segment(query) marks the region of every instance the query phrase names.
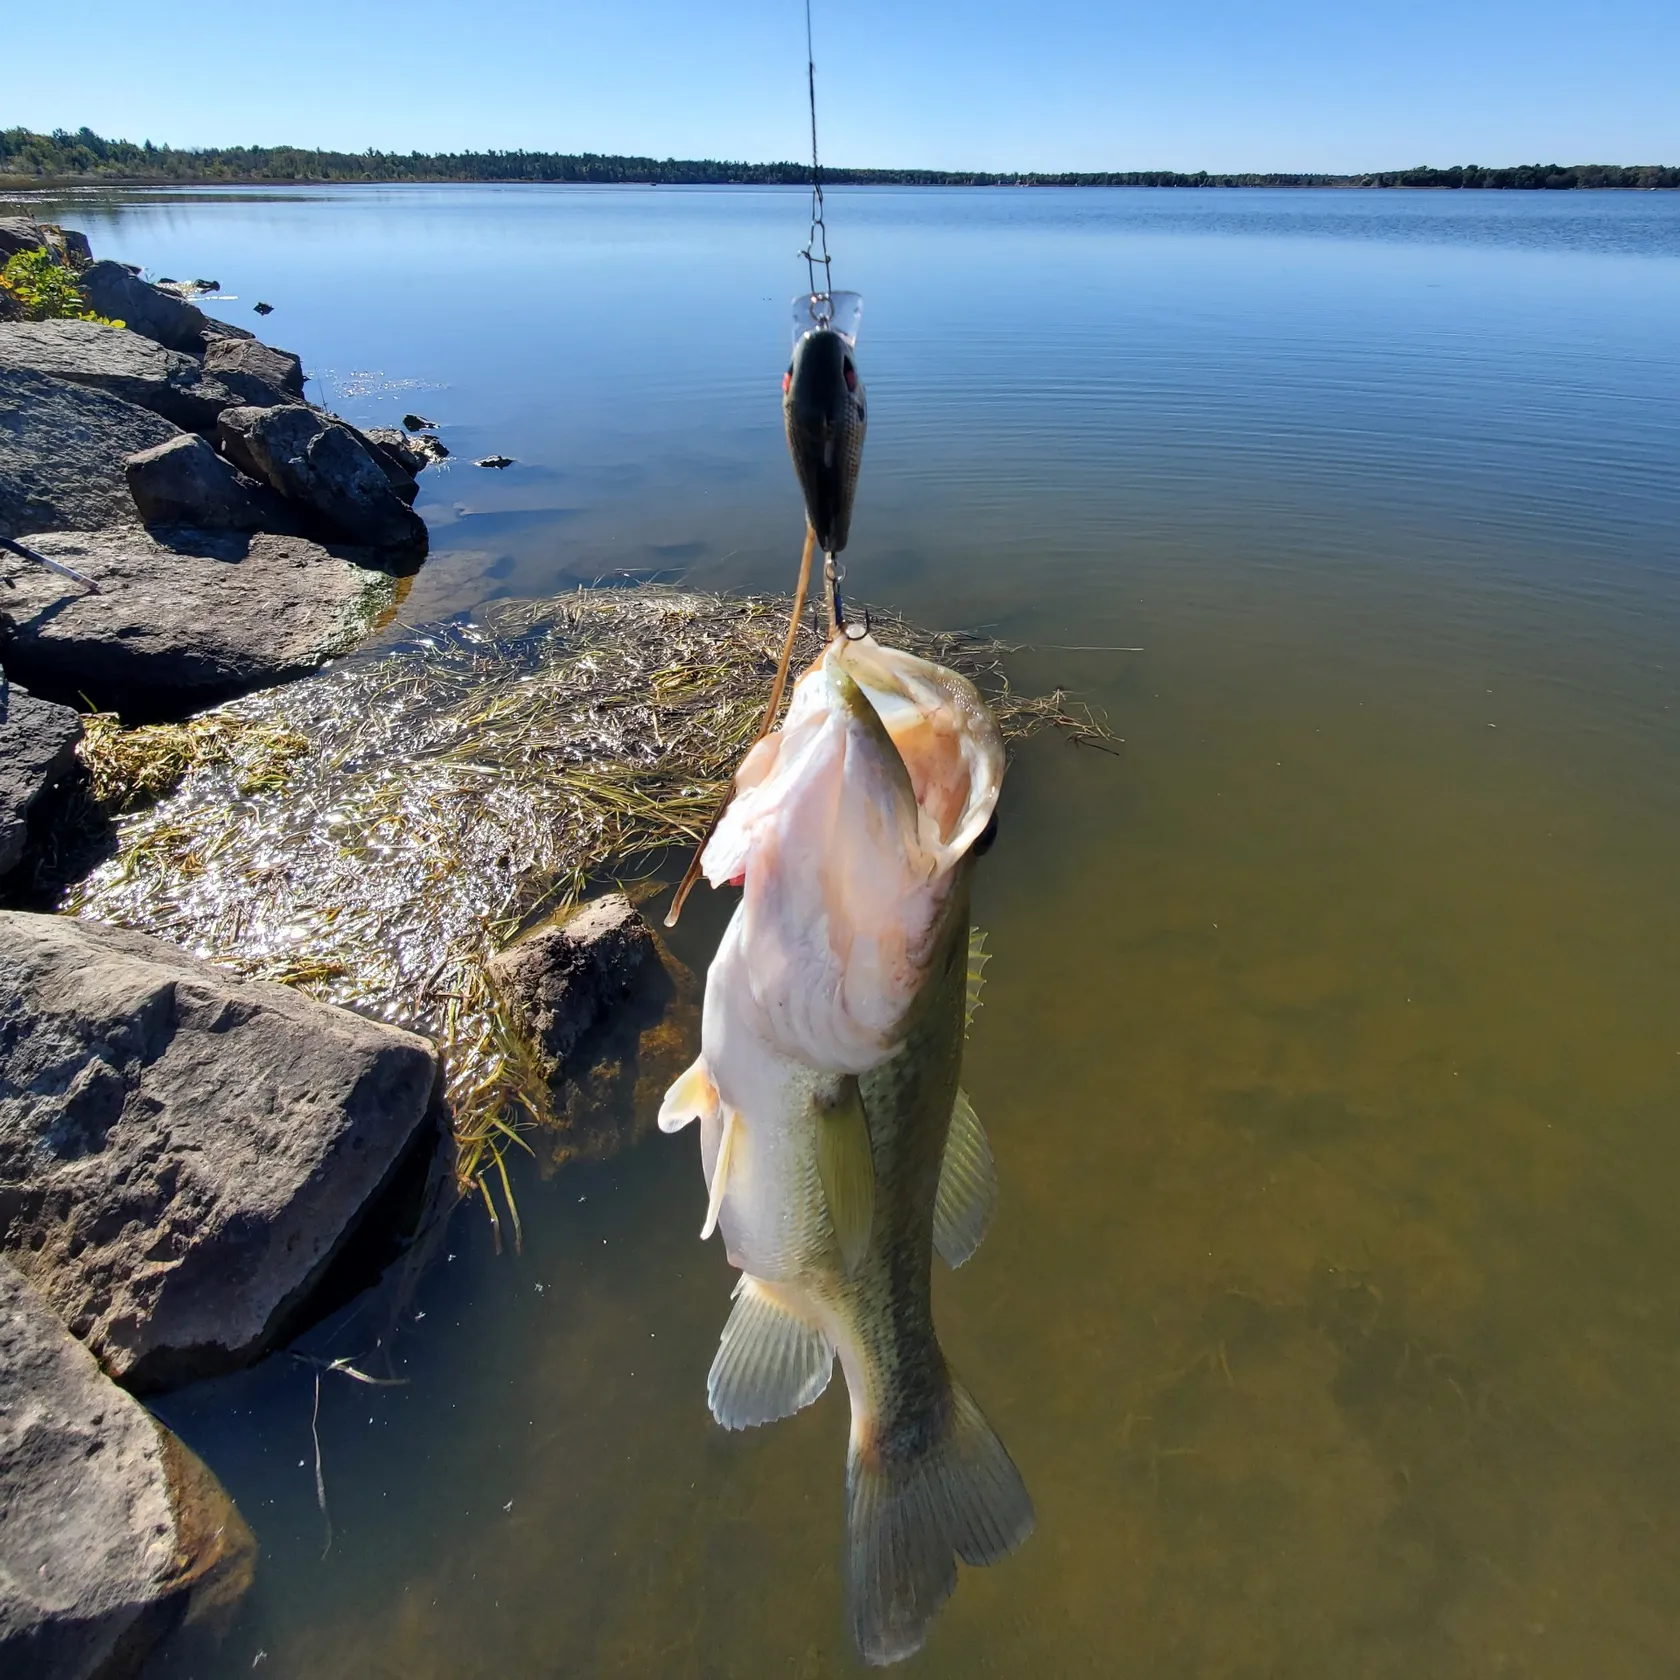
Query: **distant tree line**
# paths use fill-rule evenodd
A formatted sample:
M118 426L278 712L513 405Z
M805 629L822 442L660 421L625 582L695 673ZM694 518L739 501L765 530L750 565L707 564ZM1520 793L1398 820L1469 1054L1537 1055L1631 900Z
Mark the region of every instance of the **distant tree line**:
M558 182L648 184L804 184L809 167L795 162L761 163L515 151L432 154L371 151L351 153L280 147L179 148L103 138L86 128L43 135L21 128L0 131L0 177L173 183L476 182ZM1503 189L1680 188L1680 167L1536 164L1497 169L1472 165L1345 175L1318 173L1227 173L1151 171L1030 173L824 168L826 183L867 185L1020 185L1025 186L1498 188Z

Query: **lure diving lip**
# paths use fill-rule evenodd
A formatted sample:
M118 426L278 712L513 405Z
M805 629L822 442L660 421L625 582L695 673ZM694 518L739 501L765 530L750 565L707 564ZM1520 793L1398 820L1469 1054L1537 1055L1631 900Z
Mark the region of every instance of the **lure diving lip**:
M866 401L852 346L841 332L822 326L798 339L783 386L783 407L789 449L805 501L807 516L824 554L837 554L846 546L866 430Z

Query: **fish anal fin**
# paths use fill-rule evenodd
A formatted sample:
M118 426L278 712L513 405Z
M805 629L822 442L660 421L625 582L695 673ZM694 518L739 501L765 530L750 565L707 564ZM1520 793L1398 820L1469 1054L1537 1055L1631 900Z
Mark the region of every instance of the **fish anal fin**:
M721 1102L703 1055L695 1061L670 1087L663 1098L658 1115L658 1123L661 1130L668 1133L679 1131L695 1119L705 1119L716 1113Z
M986 948L987 934L977 927L971 927L968 943L964 1026L966 1034L972 1027L984 985L984 969L992 957Z
M848 1616L859 1651L867 1662L880 1667L911 1655L924 1643L933 1620L956 1587L956 1559L975 1566L998 1562L1022 1543L1034 1527L1033 1503L1007 1451L966 1392L953 1383L942 1430L911 1457L898 1456L854 1435L847 1476L848 1551L847 1586Z
M711 1180L707 1213L700 1235L702 1241L708 1240L717 1228L727 1184L727 1180L736 1141L742 1125L741 1118L735 1110L726 1108L723 1112L722 1132Z
M873 1221L875 1185L871 1138L857 1078L845 1077L834 1100L819 1109L817 1124L817 1162L820 1181L845 1270L848 1276L855 1273L867 1250Z
M799 1313L784 1294L743 1273L707 1382L708 1401L715 1420L726 1429L737 1430L761 1425L792 1415L816 1400L828 1386L836 1349L820 1326Z
M940 1256L954 1270L973 1256L988 1230L997 1205L998 1187L994 1157L987 1139L965 1091L957 1091L942 1161L933 1214L933 1243Z

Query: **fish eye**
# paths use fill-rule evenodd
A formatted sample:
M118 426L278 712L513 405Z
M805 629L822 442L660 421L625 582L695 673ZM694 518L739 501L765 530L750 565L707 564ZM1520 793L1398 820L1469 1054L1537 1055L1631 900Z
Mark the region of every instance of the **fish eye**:
M791 363L784 375L781 384L782 393L786 394L790 388L792 373Z
M849 357L844 360L843 367L843 372L846 385L849 391L855 392L857 387L857 375L852 361Z

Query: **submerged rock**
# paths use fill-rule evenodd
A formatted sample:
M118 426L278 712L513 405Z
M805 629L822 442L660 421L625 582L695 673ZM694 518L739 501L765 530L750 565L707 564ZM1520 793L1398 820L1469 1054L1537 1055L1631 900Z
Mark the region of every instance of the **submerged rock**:
M120 711L129 722L180 716L218 700L305 674L357 643L391 600L395 584L367 550L325 547L301 537L173 529L149 531L125 530L44 534L30 538L29 547L95 579L100 593L88 594L40 566L0 550L0 610L12 620L0 656L8 675L44 697Z
M240 473L199 435L184 435L129 457L124 472L138 513L146 525L187 526L202 529L252 531L263 528L284 530L289 524L287 508L271 490Z
M27 844L29 812L39 799L72 773L76 764L75 748L83 733L79 716L70 708L40 700L13 683L0 682L0 876L6 875L21 861Z
M0 324L0 368L25 369L105 392L160 415L178 426L201 432L213 432L218 412L244 399L222 383L205 377L201 363L183 352L168 349L134 332L93 322L56 320Z
M489 960L488 973L510 1015L545 1056L550 1077L612 1006L628 994L643 963L655 946L644 920L623 894L609 894L584 906L563 924L540 928Z
M168 1386L244 1364L281 1335L370 1200L435 1121L436 1054L427 1040L314 1001L288 988L243 980L146 936L56 917L0 911L0 1245L113 1376L135 1390Z
M428 540L425 524L394 491L385 467L354 430L302 404L263 408L243 406L224 410L218 421L218 440L223 453L250 476L266 481L279 493L309 511L319 529L348 541L424 554Z
M207 342L204 357L204 371L234 392L242 405L269 406L302 401L305 378L300 358L291 352L275 349L249 337L215 337Z
M20 537L37 532L134 524L135 514L123 471L127 456L182 435L180 428L157 414L102 391L21 368L0 366L0 536ZM10 610L11 602L0 598L0 609Z
M133 1673L149 1648L188 1614L225 1606L241 1594L252 1576L256 1545L245 1523L211 1473L137 1402L111 1383L20 1273L0 1259L0 1673L37 1680L100 1680Z

